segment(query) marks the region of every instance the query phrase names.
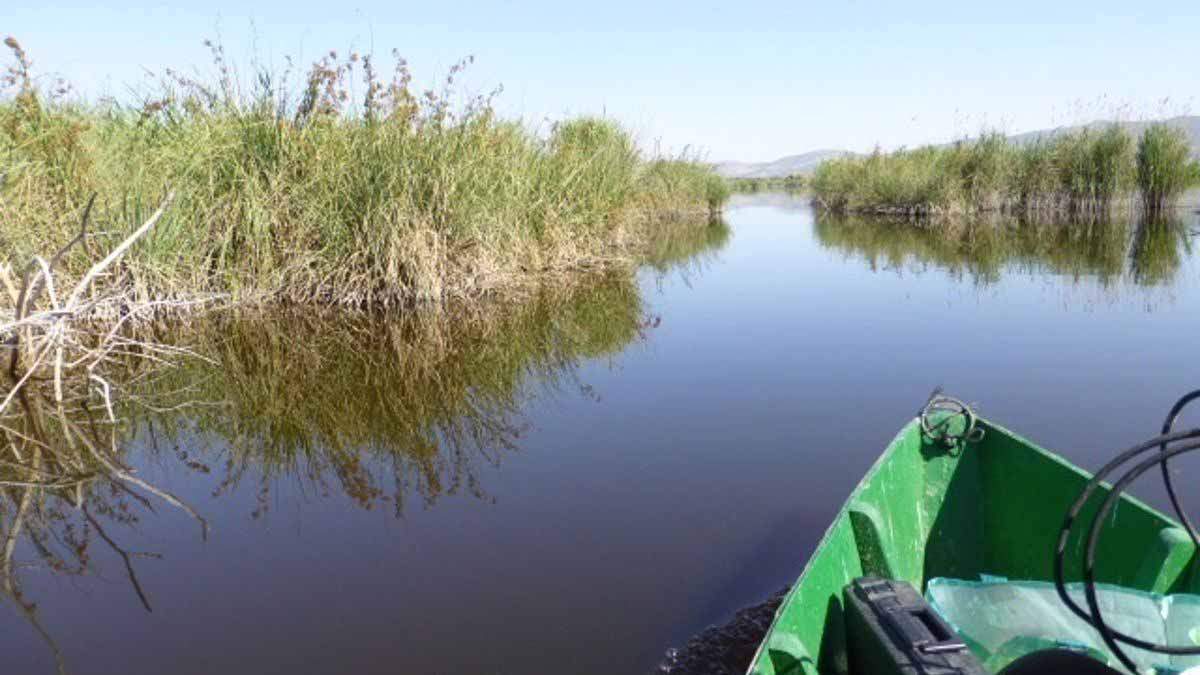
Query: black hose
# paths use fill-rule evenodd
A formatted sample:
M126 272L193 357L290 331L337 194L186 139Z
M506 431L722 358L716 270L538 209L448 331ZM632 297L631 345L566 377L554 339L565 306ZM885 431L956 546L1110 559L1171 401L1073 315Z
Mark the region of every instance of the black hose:
M1164 483L1168 496L1176 515L1185 528L1196 550L1200 551L1200 537L1186 512L1178 499L1168 467L1168 463L1165 458L1161 465L1161 470ZM1170 433L1178 416L1187 405L1200 398L1200 390L1195 390L1182 397L1173 405L1164 422L1161 431L1163 435ZM1165 453L1168 445L1162 444L1159 449Z
M1104 521L1112 511L1120 497L1130 484L1148 470L1174 456L1199 449L1200 442L1191 442L1146 459L1121 477L1103 503L1092 523L1087 540L1084 567L1084 589L1094 625L1112 651L1132 672L1137 673L1136 667L1117 643L1115 631L1104 621L1098 602L1095 586L1095 555L1104 527ZM1148 644L1143 641L1126 640L1126 642L1150 651L1173 655L1200 655L1200 647L1182 647Z
M1095 627L1118 660L1133 673L1137 673L1136 666L1118 643L1123 643L1144 650L1173 655L1199 655L1200 647L1178 647L1151 643L1115 630L1105 622L1097 600L1095 585L1095 553L1098 547L1105 520L1130 484L1155 465L1161 466L1169 497L1177 515L1186 528L1196 550L1200 550L1200 538L1179 502L1167 469L1168 459L1200 448L1200 429L1172 432L1172 428L1179 414L1189 403L1200 398L1200 389L1179 399L1168 414L1161 435L1127 449L1099 470L1086 485L1068 511L1059 535L1054 557L1054 577L1056 590L1063 603L1077 615ZM1158 454L1139 463L1132 469L1125 472L1114 485L1092 520L1086 544L1083 573L1087 612L1068 595L1065 587L1063 561L1065 550L1077 517L1103 480L1127 462L1155 447L1159 448Z
M1200 437L1200 429L1193 429L1156 437L1126 450L1095 473L1070 508L1064 520L1055 551L1054 564L1054 578L1059 597L1075 614L1089 623L1093 621L1092 616L1071 599L1065 589L1063 557L1076 519L1102 481L1122 464L1136 456L1156 447L1171 443ZM1153 645L1132 637L1113 631L1121 640L1144 649L1150 649Z

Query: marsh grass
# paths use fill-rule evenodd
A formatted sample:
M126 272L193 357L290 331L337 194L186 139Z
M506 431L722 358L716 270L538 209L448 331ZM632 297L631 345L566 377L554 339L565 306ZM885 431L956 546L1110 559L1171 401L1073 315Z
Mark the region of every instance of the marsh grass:
M1193 185L1200 184L1200 177L1196 173L1197 163L1190 161L1190 146L1186 135L1179 129L1162 124L1153 124L1145 130L1137 151L1136 162L1136 176L1144 207L1148 212L1161 210L1177 202L1184 191Z
M820 164L811 181L815 201L829 211L844 213L870 213L912 216L957 215L987 212L1084 214L1105 212L1119 204L1131 202L1136 188L1140 188L1145 201L1163 206L1174 203L1191 182L1186 140L1163 125L1151 125L1138 140L1116 124L1082 129L1017 145L1000 133L986 133L973 140L888 153L877 151L867 156L835 158Z
M289 73L258 70L244 79L219 45L210 44L214 75L205 80L168 69L139 105L76 102L39 86L25 52L10 38L14 60L4 80L9 94L0 101L0 240L13 259L56 248L72 236L70 225L91 195L100 194L96 215L99 228L119 238L170 188L178 194L171 212L125 264L130 286L146 298L220 292L244 301L265 300L380 305L473 296L517 283L539 273L629 259L640 241L664 218L693 217L700 227L728 196L723 182L706 166L687 158L645 158L630 134L609 118L570 119L541 130L497 116L491 94L462 99L455 82L470 60L456 65L438 87L419 92L405 62L395 55L387 72L374 55L327 53L295 82Z
M727 181L732 192L752 194L767 191L799 192L805 189L807 182L806 176L799 174L794 174L783 177L769 178L732 178Z
M698 195L710 218L718 214L731 195L729 184L698 158L685 158L652 160L646 167L643 178L643 198L653 211L675 215L690 215L688 210L679 211L678 204L694 204Z

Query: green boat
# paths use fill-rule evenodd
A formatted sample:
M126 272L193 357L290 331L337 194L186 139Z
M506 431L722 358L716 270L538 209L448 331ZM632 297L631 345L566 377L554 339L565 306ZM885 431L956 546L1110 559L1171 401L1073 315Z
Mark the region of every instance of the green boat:
M861 577L908 582L956 632L946 642L931 625L930 644L964 644L987 673L999 672L1019 657L1050 645L1069 646L1113 668L1121 668L1092 624L1065 638L1051 634L987 636L1015 624L1037 620L1050 632L1078 619L1055 595L1055 553L1066 516L1093 476L1028 440L972 414L951 413L930 407L901 430L861 481L832 522L780 608L748 671L753 675L881 674L878 668L865 668L857 655L875 649L847 627L853 608L847 605L847 587ZM1145 608L1146 621L1120 624L1148 631L1154 644L1174 636L1193 652L1200 643L1200 595L1200 578L1190 565L1197 547L1181 523L1118 490L1113 510L1103 518L1103 538L1096 543L1094 576L1100 599L1113 626ZM1065 537L1067 591L1083 606L1086 590L1079 585L1082 554L1089 532L1078 526ZM1126 647L1139 663L1156 663L1157 672L1179 672L1200 662L1195 654L1163 655ZM1111 488L1105 482L1086 500L1077 520L1085 522L1094 517ZM960 606L957 616L947 616L937 598L962 603L965 596L977 604ZM895 672L961 672L898 668ZM1169 604L1174 626L1166 619Z

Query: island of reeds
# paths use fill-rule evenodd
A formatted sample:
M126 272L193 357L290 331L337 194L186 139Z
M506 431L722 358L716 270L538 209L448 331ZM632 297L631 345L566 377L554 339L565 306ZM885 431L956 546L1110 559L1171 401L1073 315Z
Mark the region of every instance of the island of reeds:
M791 174L786 176L778 177L736 178L728 179L732 192L742 193L754 193L770 191L797 192L804 190L806 186L805 176L801 174Z
M438 87L421 91L403 59L328 52L299 77L256 67L248 76L228 61L220 45L212 44L212 76L202 77L167 69L144 97L135 102L85 101L35 75L28 55L13 37L4 41L12 56L0 86L0 263L15 271L39 255L47 258L79 236L81 218L88 229L84 246L76 246L55 265L66 274L77 273L143 223L170 191L175 197L156 224L133 246L111 277L141 301L219 293L237 302L276 302L387 306L474 296L523 283L544 274L639 260L658 229L706 224L728 198L728 186L708 166L690 157L646 157L631 134L609 118L581 117L538 127L499 116L491 95L463 97L454 82L469 60L454 67ZM95 196L90 225L81 215Z
M835 213L869 213L908 216L955 215L988 212L1031 213L1100 213L1119 205L1139 205L1149 212L1170 208L1190 186L1200 185L1200 165L1192 157L1185 132L1163 123L1149 124L1138 137L1116 123L1044 136L1027 143L1016 143L1000 133L987 133L976 138L947 145L830 159L819 166L809 184L818 205Z

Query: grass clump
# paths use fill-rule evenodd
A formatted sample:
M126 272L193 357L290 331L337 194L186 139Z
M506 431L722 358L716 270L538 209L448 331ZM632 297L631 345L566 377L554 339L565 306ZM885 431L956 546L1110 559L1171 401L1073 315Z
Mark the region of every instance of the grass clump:
M1127 195L1132 188L1134 146L1132 137L1117 125L1111 125L1098 132L1088 129L1065 135L1053 142L1062 198L1072 210L1099 210L1109 207L1119 196Z
M731 190L740 193L755 193L769 191L800 192L805 189L807 181L805 176L801 174L792 174L784 177L760 178L732 178L727 181Z
M1136 143L1134 137L1117 123L1098 127L1087 127L1018 144L999 133L986 133L976 139L947 145L832 159L820 164L810 183L817 202L828 210L841 213L873 213L912 216L947 215L987 212L1037 212L1100 213L1130 199L1139 187L1147 203L1171 203L1187 187L1188 149L1186 138L1164 125L1150 125Z
M708 166L695 159L656 159L647 165L645 172L643 198L645 204L653 211L664 211L669 212L673 209L672 204L691 204L694 196L701 196L702 205L710 218L718 213L731 194L729 184Z
M1150 211L1160 210L1176 202L1187 188L1200 182L1196 173L1197 163L1190 161L1190 145L1182 130L1162 124L1153 124L1146 129L1138 145L1136 156L1136 178L1145 208Z
M97 193L96 228L116 238L133 227L170 187L178 194L173 209L126 261L123 280L146 298L224 292L238 299L383 305L477 295L547 271L628 259L664 217L696 213L699 226L727 199L723 184L708 167L686 158L645 158L631 135L611 119L583 118L564 121L545 132L497 116L491 95L461 99L454 82L470 60L455 65L437 88L419 91L405 62L396 55L386 76L374 55L328 53L294 83L289 74L260 69L243 79L219 45L209 43L216 75L206 80L167 70L156 89L137 105L73 102L37 85L26 54L10 39L14 60L4 80L6 94L0 102L0 243L18 260L70 241L84 203Z
M958 158L958 152L930 147L885 154L878 150L866 156L831 159L819 165L811 181L812 190L818 203L835 212L861 212L923 214L939 209L952 210L961 205L961 187L948 164Z

